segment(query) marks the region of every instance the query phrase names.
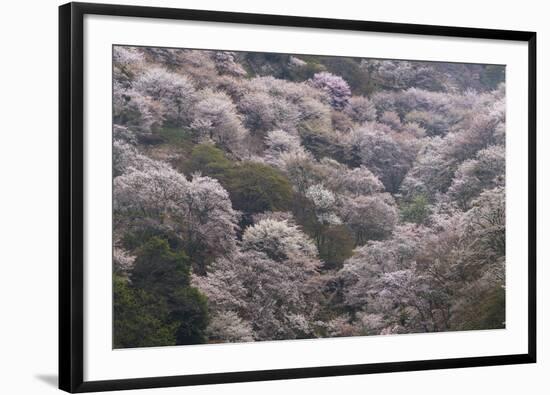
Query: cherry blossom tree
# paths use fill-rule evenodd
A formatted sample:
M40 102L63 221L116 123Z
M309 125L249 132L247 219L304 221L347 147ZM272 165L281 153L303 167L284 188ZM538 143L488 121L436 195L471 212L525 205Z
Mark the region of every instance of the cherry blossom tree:
M113 247L113 265L116 272L127 276L129 272L130 272L134 265L135 260L135 256L131 255L128 251L120 247Z
M358 165L362 164L374 173L384 185L387 192L394 192L398 190L401 183L407 172L412 165L413 160L416 153L416 147L396 139L392 135L384 126L376 123L367 123L355 130L348 135L345 142L346 150L351 158L352 162Z
M326 72L321 72L315 74L311 80L313 86L323 90L328 93L331 99L331 104L335 109L342 110L348 105L349 99L351 96L351 91L347 82L342 77Z
M232 206L227 192L215 179L195 175L190 182L181 174L172 169L167 164L140 169L130 168L130 171L114 179L114 197L115 227L122 229L146 229L151 228L169 232L181 239L187 254L193 259L194 269L203 274L208 257L231 251L235 248L235 233L238 217Z
M187 253L194 261L194 267L198 273L203 273L210 257L228 253L235 249L235 236L238 214L232 207L228 192L215 179L194 175L185 193L182 197L183 203L179 215Z
M455 201L463 208L468 208L472 200L485 188L489 188L492 186L502 186L504 182L505 158L505 151L503 147L499 146L492 146L477 152L476 159L465 160L458 168L448 192Z
M310 324L318 308L314 297L315 287L309 275L299 266L291 266L271 260L261 253L249 251L216 260L207 276L194 278L194 284L208 296L210 309L216 317L225 317L229 314L233 315L233 323L222 334L225 341L249 336L249 331L243 328L252 328L252 335L255 340L272 340L311 337L314 333L314 327ZM238 310L238 318L230 313ZM216 333L217 338L221 335Z
M316 184L309 187L306 191L305 195L313 204L318 221L322 224L337 225L343 223L336 213L336 197L333 192L325 188L320 184Z
M113 174L116 176L135 170L156 169L166 168L166 164L162 162L156 161L140 153L136 147L136 146L118 139L113 140ZM133 139L133 135L128 138Z
M157 167L148 167L141 169L130 168L129 172L115 178L113 183L114 195L114 212L123 219L132 222L151 222L163 226L174 226L173 216L178 210L179 206L184 204L183 198L189 187L189 183L184 176L164 164Z
M319 308L319 276L317 272L318 262L314 245L296 226L286 221L264 219L254 226L247 228L243 236L243 250L230 256L218 258L212 265L205 277L194 277L194 284L208 296L210 307L214 312L215 317L231 317L232 322L226 331L222 332L224 340L241 339L250 333L244 328L252 328L254 339L268 340L298 338L315 336L315 316Z
M187 124L189 120L190 112L195 100L195 89L193 84L189 78L184 75L174 73L161 68L152 68L137 77L133 84L134 89L145 97L149 98L160 104L165 121L176 126L183 126Z
M379 120L380 122L389 126L394 130L398 130L397 131L401 130L402 126L401 120L399 116L396 112L392 111L386 111L380 115Z
M384 191L384 186L380 181L369 169L362 165L351 169L335 160L325 157L319 163L316 170L319 178L323 180L330 189L342 194L347 194L355 196L364 195L368 195Z
M191 128L196 131L201 139L206 140L211 140L230 150L235 151L239 150L240 145L247 134L247 130L243 126L234 104L229 96L222 92L216 92L209 90L205 90L198 94L199 98L193 109L193 120L191 124Z
M115 79L118 83L121 83L127 87L136 73L137 73L143 68L145 59L142 53L136 47L118 46L113 46L113 71Z
M243 67L239 63L235 61L235 53L226 51L215 51L213 55L216 66L219 72L223 74L228 74L236 76L244 76L247 74Z
M465 214L467 231L472 241L473 245L469 246L471 251L474 255L474 261L490 264L495 263L501 267L505 254L506 234L505 227L506 223L505 196L505 190L503 186L499 186L492 189L486 190L473 202L473 207Z
M263 133L269 130L278 129L282 129L290 131L295 131L300 120L301 116L299 107L282 96L273 96L264 91L254 91L244 95L238 103L239 111L244 114L245 122L246 126L257 133Z
M340 213L342 220L353 230L356 240L356 245L362 245L367 241L373 239L380 239L390 235L397 222L398 217L396 207L391 196L383 194L365 196L347 197L343 198L342 206Z
M137 132L148 134L159 129L165 120L162 105L158 102L147 96L143 96L142 94L131 88L125 88L120 82L115 81L113 85L113 119L115 123L129 128Z
M242 249L245 251L252 250L266 254L269 258L279 262L284 261L299 264L309 270L315 270L319 265L317 258L317 251L313 242L294 224L287 220L279 221L271 219L265 219L246 229L243 235L242 242Z
M354 96L349 99L349 104L345 111L350 116L352 120L360 124L370 121L376 121L376 108L373 102L366 97L362 96Z
M381 181L367 168L363 166L359 166L343 173L340 180L338 182L341 188L347 193L353 195L368 195L383 191L384 187Z
M296 190L301 193L305 193L306 189L315 181L314 177L315 171L315 164L313 156L307 151L298 149L298 150L280 153L278 162L276 162L285 173Z
M226 311L223 310L219 311L215 311L210 318L210 322L206 332L210 340L216 342L220 341L225 342L249 342L254 341L254 332L251 323L243 320L239 316L236 312L229 310Z
M393 238L387 240L377 241L372 240L357 248L353 256L347 260L339 274L344 282L345 300L346 304L352 307L360 308L368 304L366 302L377 297L380 276L384 273L400 270L407 269L418 251L418 245L424 229L408 225L398 227Z

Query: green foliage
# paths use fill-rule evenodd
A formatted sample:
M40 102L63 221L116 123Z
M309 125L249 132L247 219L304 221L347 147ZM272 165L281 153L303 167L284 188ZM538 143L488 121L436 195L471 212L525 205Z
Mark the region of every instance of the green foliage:
M288 61L289 56L285 54L252 52L240 53L242 60L243 66L249 75L274 75L281 79L283 71ZM264 67L267 65L272 66L268 68Z
M505 289L500 286L491 292L481 301L480 305L481 315L480 313L478 324L480 328L488 329L495 328L503 328L505 320Z
M249 213L257 213L265 211L282 211L287 210L290 206L293 192L289 181L281 172L269 166L259 163L245 162L240 165L233 168L227 180L227 188L231 196L234 208Z
M173 252L170 247L167 241L154 236L141 248L137 255L131 277L132 284L136 287L166 298L168 302L171 302L172 295L178 288L188 286L189 284L189 265L185 254Z
M165 301L154 296L143 290L130 287L126 278L115 275L113 281L113 317L114 321L113 330L113 348L167 346L176 344L175 332L176 324L168 324L168 309Z
M505 81L505 67L497 65L486 65L483 71L480 76L480 82L487 88L485 89L493 90L497 88L499 84Z
M303 81L311 78L315 74L326 70L326 68L321 64L315 61L307 61L305 65L299 68L287 69L285 75L287 75L289 80L296 81Z
M270 75L279 78L292 81L303 81L311 78L314 74L322 71L326 71L326 67L319 62L320 57L314 56L297 56L307 64L299 67L293 67L290 63L290 57L293 55L272 53L247 53L240 56L243 58L243 65L249 75Z
M181 242L175 233L168 230L161 230L157 227L140 226L128 230L123 236L121 241L125 249L132 251L139 248L145 244L152 238L156 237L167 241L171 248L175 249L180 247Z
M360 165L360 161L353 161L346 156L345 148L341 142L331 139L329 134L321 132L317 129L308 127L307 123L301 125L300 132L300 137L303 145L308 148L308 151L312 153L317 160L327 157L349 165L353 167L356 167Z
M293 66L289 60L292 55L263 53L248 53L242 56L244 62L244 66L251 75L271 75L277 78L298 82L308 80L315 74L323 71L327 71L343 77L349 84L354 94L359 95L369 94L373 92L374 86L367 72L360 67L360 59L356 58L333 57L302 55L295 56L306 63L301 66Z
M175 334L177 344L191 344L204 343L206 339L204 333L209 321L208 317L207 298L195 288L188 287L178 289L172 294L173 304L170 314L171 320L180 324L176 329Z
M322 270L327 270L340 269L346 259L352 256L355 244L353 235L346 225L328 225L319 223L318 219L315 213L315 209L309 200L302 195L296 194L293 200L292 211L294 217L296 221L309 236L315 241L318 251L319 257L323 262Z
M199 144L193 148L189 161L184 166L184 172L188 173L199 172L203 174L217 179L221 181L225 178L230 169L233 167L233 163L225 157L224 152L212 144Z
M324 263L323 268L326 269L340 269L342 266L345 260L353 255L354 243L354 237L345 225L338 225L336 226L324 226L317 240L317 247L319 252L319 256Z
M235 209L251 214L266 211L288 210L292 197L292 187L287 178L278 170L270 166L258 163L248 162L232 162L225 157L223 151L210 144L202 144L195 147L192 152L191 157L186 166L188 172L200 171L204 175L216 178L229 193Z
M192 134L187 130L183 128L173 127L163 127L158 131L159 136L164 140L166 144L171 146L175 146L179 148L186 148L190 146L192 142Z
M342 57L322 57L321 62L326 68L330 72L340 76L348 83L354 95L368 95L372 93L374 89L374 86L369 77L369 75L365 70L360 67L360 59L356 58Z
M413 197L410 201L406 202L401 205L401 217L403 221L407 222L411 222L421 224L425 222L430 213L429 207L429 203L425 195L418 195Z
M187 129L178 127L169 127L165 126L159 130L158 135L162 141L162 145L160 147L161 152L164 150L172 154L175 154L176 159L175 162L175 167L180 167L181 163L185 163L186 159L190 157L193 149L196 145L194 140L193 133Z
M207 299L196 289L190 286L190 265L185 254L173 251L166 240L153 236L138 251L130 277L130 286L124 280L117 276L114 281L115 347L133 347L153 345L190 344L205 342L204 332L208 323Z
M307 199L304 195L300 194L296 194L293 200L292 205L292 212L295 219L298 224L313 238L318 228L319 224L315 213L315 209L311 201Z
M470 309L465 312L464 317L461 317L464 324L461 329L468 330L497 329L505 327L505 289L499 285L485 295L475 303L469 304Z

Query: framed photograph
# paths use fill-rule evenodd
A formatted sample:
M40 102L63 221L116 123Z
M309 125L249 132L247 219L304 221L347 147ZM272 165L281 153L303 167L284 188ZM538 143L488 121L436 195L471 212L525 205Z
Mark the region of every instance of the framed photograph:
M68 393L527 363L536 362L536 171L535 167L536 89L536 33L528 32L82 3L69 3L59 8L59 180L60 184L59 229L59 386Z

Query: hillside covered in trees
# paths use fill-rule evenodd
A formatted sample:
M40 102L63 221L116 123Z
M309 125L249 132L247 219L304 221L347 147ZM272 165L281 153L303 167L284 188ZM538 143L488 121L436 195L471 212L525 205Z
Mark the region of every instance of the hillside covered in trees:
M229 342L237 342L505 328L505 91L503 66L236 52L115 46L113 52L113 256L114 348Z

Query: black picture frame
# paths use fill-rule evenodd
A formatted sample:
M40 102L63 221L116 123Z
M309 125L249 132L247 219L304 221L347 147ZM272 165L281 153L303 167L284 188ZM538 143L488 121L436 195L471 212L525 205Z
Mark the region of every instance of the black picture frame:
M59 7L59 388L72 393L84 392L209 384L377 373L531 363L536 362L536 67L536 33L532 32L377 22L226 12L134 6L80 3L69 3ZM83 58L84 42L83 19L86 14L214 22L375 32L528 42L528 197L528 302L528 353L522 354L365 364L353 365L186 375L98 381L84 381L83 320L83 292L84 278L83 265L84 203L83 187L84 181L83 154L84 150L83 121Z

